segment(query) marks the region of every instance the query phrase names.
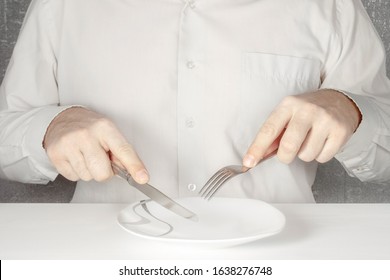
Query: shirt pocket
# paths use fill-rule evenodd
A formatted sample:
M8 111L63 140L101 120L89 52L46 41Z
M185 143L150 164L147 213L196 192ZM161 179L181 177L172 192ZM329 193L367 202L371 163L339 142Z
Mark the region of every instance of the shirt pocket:
M233 125L233 143L239 154L243 154L252 142L260 127L264 122L272 111L281 101L285 96L300 94L318 89L321 81L320 76L320 61L313 59L281 55L251 52L242 54L242 61L240 93L238 108L238 114L235 125Z

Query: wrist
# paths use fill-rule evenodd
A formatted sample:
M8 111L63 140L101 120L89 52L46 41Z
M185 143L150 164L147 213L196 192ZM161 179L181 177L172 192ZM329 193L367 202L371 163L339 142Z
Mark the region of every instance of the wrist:
M339 96L341 101L345 106L341 106L348 110L350 114L351 119L355 120L354 121L354 127L353 132L357 132L356 131L361 123L363 118L362 112L356 102L345 92L341 90L335 89L322 89L319 91L325 91L329 94L331 94ZM346 105L347 108L345 108Z
M47 145L47 141L51 134L53 130L56 126L57 124L62 122L62 119L66 116L72 116L80 110L87 110L87 109L81 106L77 105L74 106L66 107L55 115L47 127L42 141L42 147L46 150Z

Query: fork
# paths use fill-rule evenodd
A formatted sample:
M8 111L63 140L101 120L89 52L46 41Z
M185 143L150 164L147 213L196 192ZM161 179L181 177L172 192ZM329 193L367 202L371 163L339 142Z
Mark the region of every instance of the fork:
M251 168L239 165L229 165L231 166L226 166L218 170L207 182L202 188L199 192L199 195L206 200L210 200L222 186L226 182L237 175L245 173L251 169ZM276 149L258 162L257 165L266 160L271 158L277 154L278 149Z

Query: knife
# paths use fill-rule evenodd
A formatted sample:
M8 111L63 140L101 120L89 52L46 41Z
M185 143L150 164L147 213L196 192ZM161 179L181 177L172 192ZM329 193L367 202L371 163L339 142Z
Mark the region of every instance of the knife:
M154 187L148 184L141 184L137 183L127 171L121 168L115 164L111 162L111 164L115 174L124 179L132 186L147 196L160 205L169 210L180 216L194 221L198 221L197 215L186 208L179 204L163 193Z

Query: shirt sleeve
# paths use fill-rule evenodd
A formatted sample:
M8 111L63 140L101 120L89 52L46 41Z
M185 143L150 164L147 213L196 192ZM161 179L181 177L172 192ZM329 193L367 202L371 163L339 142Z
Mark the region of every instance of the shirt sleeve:
M55 40L53 35L51 19L48 12L48 0L33 0L27 12L16 44L0 90L0 177L12 180L29 183L45 183L56 178L58 173L50 162L42 146L42 142L48 126L56 115L67 107L59 106L59 101L56 74Z
M332 54L328 60L333 62L328 66L321 87L337 89L345 93L355 102L362 114L362 121L357 130L348 142L336 156L337 160L343 165L350 176L358 177L361 181L385 182L390 180L390 82L386 75L385 58L385 51L382 43L365 9L360 0L337 0L336 38L332 48Z

